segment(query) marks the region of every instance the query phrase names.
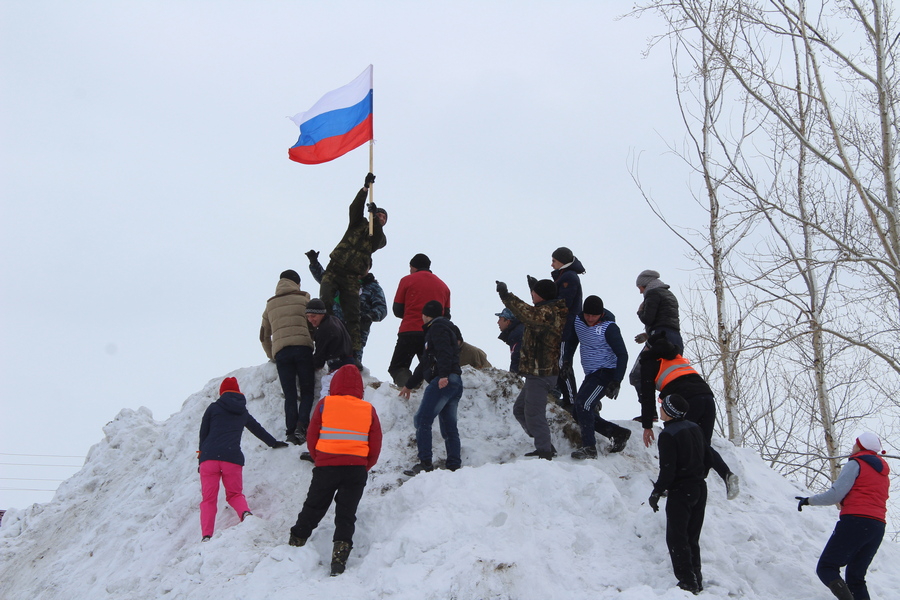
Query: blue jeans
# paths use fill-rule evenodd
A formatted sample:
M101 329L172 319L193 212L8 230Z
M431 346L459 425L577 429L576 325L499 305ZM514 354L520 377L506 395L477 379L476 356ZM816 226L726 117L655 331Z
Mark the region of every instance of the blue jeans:
M457 426L457 407L463 391L461 376L457 374L450 374L448 378L449 384L441 390L439 386L439 378L435 377L425 388L420 406L414 417L414 425L416 429L416 438L419 460L423 462L432 462L432 427L434 419L438 417L441 434L445 441L447 455L446 464L447 468L455 468L461 466L461 444Z

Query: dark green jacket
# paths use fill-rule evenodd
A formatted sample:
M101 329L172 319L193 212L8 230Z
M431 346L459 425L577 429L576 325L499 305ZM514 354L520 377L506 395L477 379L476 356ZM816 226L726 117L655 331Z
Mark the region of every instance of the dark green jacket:
M363 277L369 269L369 262L373 253L386 246L386 237L380 224L376 218L373 224L373 236L369 236L369 227L366 209L366 201L368 190L362 188L351 204L349 210L349 222L348 227L343 237L330 255L330 262L326 270L338 274L343 274Z
M565 300L559 299L540 302L533 306L524 302L513 294L508 293L500 298L504 304L524 326L518 371L519 375L556 376L559 372L559 357L562 333L567 316Z

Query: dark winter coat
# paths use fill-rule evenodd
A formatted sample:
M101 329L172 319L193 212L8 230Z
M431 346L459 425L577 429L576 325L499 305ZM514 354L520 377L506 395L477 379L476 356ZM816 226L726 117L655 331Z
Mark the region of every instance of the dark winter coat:
M349 334L343 323L335 316L326 314L318 327L314 331L315 348L313 356L313 365L315 369L321 369L328 363L338 363L348 359L352 360L353 354Z
M706 478L710 462L707 445L701 429L697 424L683 419L675 419L666 422L658 437L658 446L660 470L658 478L654 485L653 492L659 494L677 488L681 483L702 481Z
M368 189L362 188L351 204L349 210L349 221L347 229L343 237L330 255L330 262L327 268L328 271L363 277L370 267L371 257L374 252L386 246L387 241L382 226L376 217L373 223L373 235L369 237L369 223L365 207Z
M273 447L276 442L275 438L262 427L247 410L245 395L235 392L227 392L206 408L201 423L199 441L199 461L214 460L227 462L244 466L244 456L241 450L241 439L244 428L246 428L269 447Z
M513 318L507 328L501 332L498 338L509 346L510 350L510 364L509 371L513 373L518 373L519 367L521 346L525 327L519 320Z
M525 327L521 346L518 372L523 375L531 375L545 377L558 375L562 333L567 317L567 311L564 299L559 299L543 301L533 306L526 303L513 294L508 292L500 296L503 303Z
M461 370L459 362L459 345L460 333L457 327L446 317L437 317L424 325L423 329L425 333L423 358L406 384L407 389L413 389L419 386L423 379L429 382L436 378L443 378L453 374L461 375Z
M365 347L372 322L381 322L387 315L386 299L382 288L372 273L368 273L360 279L360 333L361 345ZM316 282L321 283L325 270L319 261L310 262L310 270ZM344 322L343 312L338 298L335 299L332 309L335 316Z
M575 258L571 264L551 272L551 277L557 286L558 298L564 299L568 313L563 332L563 340L569 339L576 315L582 312L583 293L579 275L585 273L585 269L579 259Z
M645 326L645 330L648 334L661 327L672 329L680 332L680 324L678 302L674 294L669 290L670 286L666 284L662 284L657 287L649 288L644 291L644 300L639 309L637 315Z

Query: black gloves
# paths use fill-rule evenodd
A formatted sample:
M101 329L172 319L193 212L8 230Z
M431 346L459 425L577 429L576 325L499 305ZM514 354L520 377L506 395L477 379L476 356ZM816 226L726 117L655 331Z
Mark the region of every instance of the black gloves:
M272 446L273 450L275 448L281 448L288 447L289 443L282 441L276 441Z
M304 254L309 258L310 263L314 263L318 261L319 252L314 250L310 250Z
M535 285L538 281L537 279L529 275L527 275L527 279L529 290L533 290Z
M509 293L507 285L503 282L499 281L496 281L496 290L502 299Z
M612 399L616 399L618 395L620 388L620 382L613 381L609 383L606 387L605 392L605 396Z
M372 202L368 203L367 204L368 212L371 213L375 213L377 209L377 206Z
M649 505L650 505L654 512L658 512L659 508L658 503L661 495L655 492L650 495L648 501Z
M376 177L373 173L368 173L365 178L364 188L368 189L371 184L374 183Z
M798 496L794 498L799 501L797 510L802 512L802 507L804 506L808 506L809 504L809 498L807 497L802 497Z

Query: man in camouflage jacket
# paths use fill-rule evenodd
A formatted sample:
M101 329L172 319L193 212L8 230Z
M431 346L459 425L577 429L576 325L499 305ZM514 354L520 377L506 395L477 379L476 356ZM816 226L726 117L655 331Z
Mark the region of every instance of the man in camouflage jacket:
M553 281L544 279L535 283L531 290L534 306L529 305L509 292L505 283L497 281L497 291L502 302L525 327L521 346L518 372L525 377L525 383L514 404L513 414L528 435L534 439L535 450L526 454L550 460L555 453L551 440L550 431L546 416L546 407L548 394L555 384L559 371L559 358L562 331L567 317L567 311L564 299L557 299L557 288Z
M369 270L373 253L386 246L386 237L382 229L387 221L387 212L369 202L368 211L374 213L373 224L373 234L369 236L369 225L365 210L369 186L374 182L375 176L370 173L366 175L364 187L357 194L350 206L348 227L343 237L330 255L330 261L323 274L320 289L320 296L330 315L335 297L339 295L344 319L351 341L354 353L361 350L359 282Z

